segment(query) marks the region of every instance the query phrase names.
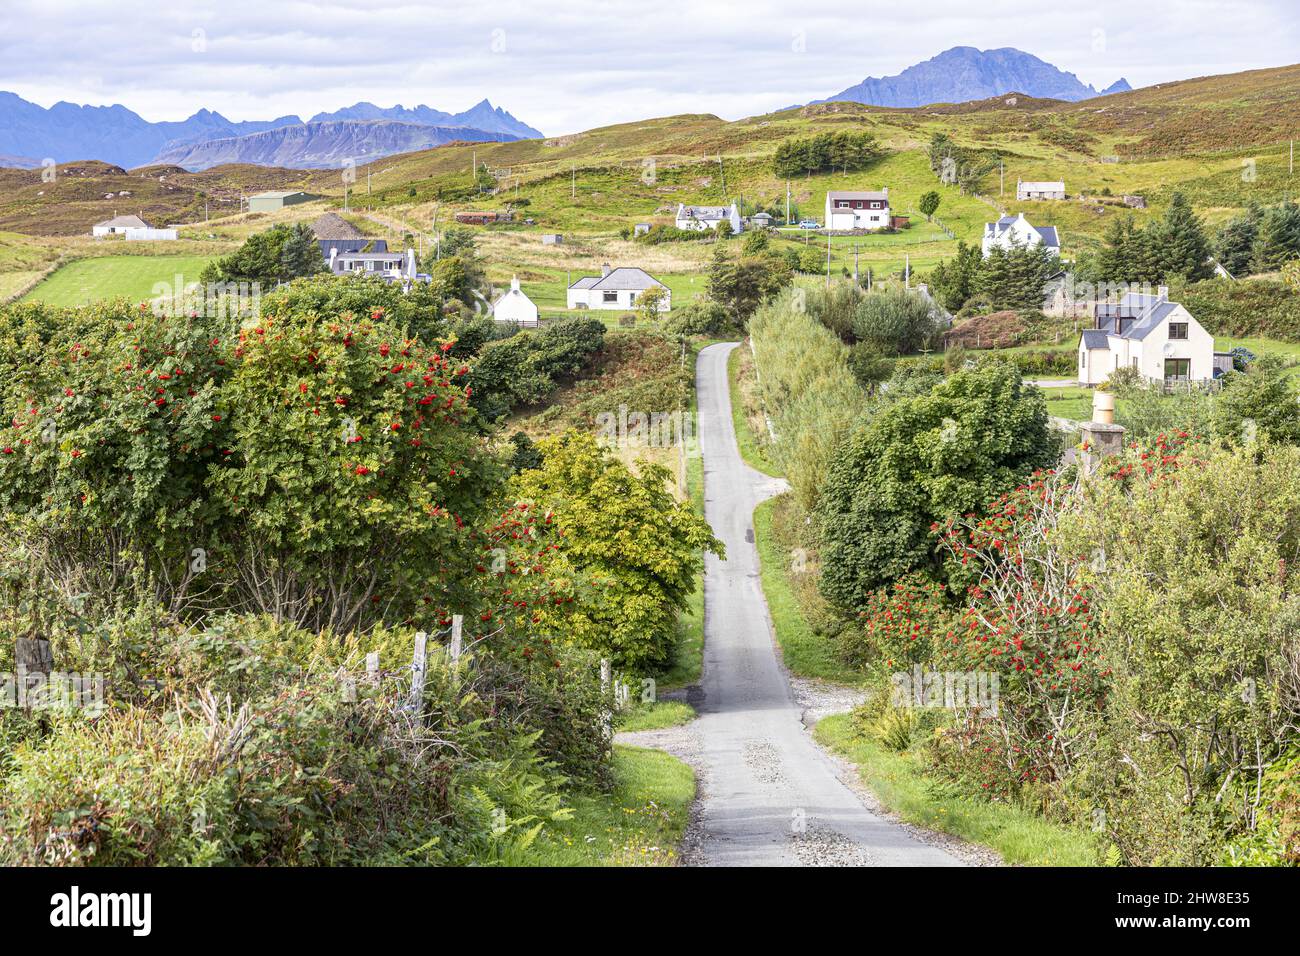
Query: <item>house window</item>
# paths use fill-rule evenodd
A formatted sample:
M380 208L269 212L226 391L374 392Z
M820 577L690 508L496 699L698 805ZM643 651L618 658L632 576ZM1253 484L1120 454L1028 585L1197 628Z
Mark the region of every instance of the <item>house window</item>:
M618 295L617 291L604 291L602 295L604 303L618 303Z
M843 209L850 208L850 203L847 201L837 201L837 207Z
M1164 363L1164 378L1166 382L1190 381L1190 359L1166 359Z
M1171 322L1169 326L1169 340L1186 340L1188 337L1188 323L1182 322Z

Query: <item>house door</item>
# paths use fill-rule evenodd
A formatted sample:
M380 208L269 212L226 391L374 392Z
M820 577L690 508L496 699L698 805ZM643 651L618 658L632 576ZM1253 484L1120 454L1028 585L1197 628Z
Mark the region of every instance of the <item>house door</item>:
M1190 359L1166 359L1164 363L1164 379L1166 383L1190 381Z

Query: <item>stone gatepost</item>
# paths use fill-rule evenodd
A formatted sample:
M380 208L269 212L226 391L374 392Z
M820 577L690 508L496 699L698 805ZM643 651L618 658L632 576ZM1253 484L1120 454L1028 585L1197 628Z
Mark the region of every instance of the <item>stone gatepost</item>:
M1093 395L1093 419L1081 426L1081 452L1080 459L1085 476L1092 474L1104 458L1120 454L1123 449L1123 438L1125 430L1122 426L1114 423L1114 394L1098 390Z

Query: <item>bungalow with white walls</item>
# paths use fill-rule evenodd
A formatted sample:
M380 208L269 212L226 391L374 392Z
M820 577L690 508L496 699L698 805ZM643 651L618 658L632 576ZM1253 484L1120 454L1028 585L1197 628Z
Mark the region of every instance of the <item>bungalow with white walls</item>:
M517 276L512 276L510 289L492 303L492 318L499 322L507 322L523 327L535 328L538 324L539 313L536 305L521 289Z
M1078 379L1081 385L1100 385L1116 370L1123 367L1136 368L1145 380L1166 384L1213 380L1216 363L1213 338L1181 304L1168 301L1168 287L1161 286L1156 295L1127 292L1118 303L1097 304L1095 314L1095 328L1083 330L1079 346Z
M92 237L104 237L112 235L125 235L128 229L148 228L147 224L137 215L125 215L114 217L92 226Z
M828 230L877 230L891 227L891 218L888 186L879 191L828 191L825 204L824 228Z
M1065 187L1063 181L1017 181L1017 201L1044 200L1062 200L1066 198Z
M733 201L729 206L707 206L679 204L675 220L676 228L695 231L716 230L723 221L729 222L733 233L740 233L743 228L743 222L736 205Z
M569 309L585 308L594 309L631 309L646 290L657 287L665 291L659 305L657 311L666 312L671 309L671 290L661 282L640 268L626 267L613 269L607 264L603 264L601 276L588 276L577 279L567 290L567 304Z
M1060 252L1059 241L1055 227L1048 226L1034 227L1021 212L1016 216L1004 216L995 222L985 223L982 244L983 257L987 258L995 247L1009 250L1014 247L1026 248L1033 246L1042 246L1052 255L1059 256Z
M370 250L372 251L342 252L332 249L327 263L329 271L335 275L363 275L377 277L389 282L400 282L407 284L414 282L430 282L430 276L418 272L415 249L409 249L404 252Z

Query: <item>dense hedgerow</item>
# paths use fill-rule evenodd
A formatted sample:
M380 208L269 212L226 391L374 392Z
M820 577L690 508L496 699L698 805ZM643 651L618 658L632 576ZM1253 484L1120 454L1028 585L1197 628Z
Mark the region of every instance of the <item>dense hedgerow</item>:
M0 334L0 671L14 671L20 642L44 640L55 671L100 675L104 710L0 709L0 861L29 864L286 864L490 862L513 859L562 808L561 788L607 784L610 750L598 659L611 645L580 651L568 637L564 620L583 611L593 593L584 573L550 573L571 544L554 513L515 499L507 483L512 467L472 400L500 384L471 384L476 356L464 354L458 331L490 350L484 330L443 318L438 304L370 282L323 278L297 282L263 298L258 315L170 314L117 301L71 311L24 307L6 311ZM600 324L576 323L550 330L535 368L557 378L574 375L601 342ZM415 630L429 634L425 690L411 696ZM453 615L462 615L464 656L454 669L446 658Z

